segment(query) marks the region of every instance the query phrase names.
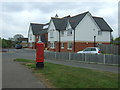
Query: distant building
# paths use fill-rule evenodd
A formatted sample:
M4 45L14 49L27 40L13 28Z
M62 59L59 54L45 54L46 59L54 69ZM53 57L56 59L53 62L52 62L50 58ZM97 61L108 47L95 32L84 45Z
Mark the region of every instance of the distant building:
M31 48L36 48L36 44L37 42L41 42L45 44L45 47L47 47L48 35L47 36L48 23L46 24L40 24L34 23L30 23L28 34L28 47Z
M28 47L28 38L22 38L20 39L22 47L24 48Z

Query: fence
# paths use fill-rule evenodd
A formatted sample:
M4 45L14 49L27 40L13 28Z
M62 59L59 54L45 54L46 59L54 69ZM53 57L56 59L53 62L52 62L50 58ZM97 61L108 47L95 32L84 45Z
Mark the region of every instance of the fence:
M118 45L108 44L99 44L98 46L102 52L102 53L113 54L117 54L118 56Z
M61 52L45 52L44 55L45 55L45 59L50 59L59 60L63 60L76 61L90 63L98 63L105 64L116 65L120 64L120 55L111 55L97 54L81 54L75 53Z

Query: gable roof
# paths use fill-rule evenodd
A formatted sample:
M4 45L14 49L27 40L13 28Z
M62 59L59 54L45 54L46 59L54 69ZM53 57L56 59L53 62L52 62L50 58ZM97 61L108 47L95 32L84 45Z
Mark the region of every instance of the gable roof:
M66 18L53 18L52 16L51 20L52 19L55 26L56 30L65 30L66 28L68 19Z
M87 13L89 13L89 11L82 13L71 17L70 15L68 16L66 16L62 18L53 18L52 16L51 20L52 19L55 26L56 30L65 30L67 26L67 24L68 20L70 24L73 29L75 29L78 24L80 23ZM102 31L108 31L112 32L113 30L111 28L104 19L100 17L96 17L92 16L92 17L98 26L101 30Z
M47 29L45 29L38 31L38 33L36 34L43 35L41 34L46 34L47 33Z
M75 16L69 18L69 22L70 22L72 28L75 29L75 28L79 23L85 16L88 12L84 12L86 13L79 14Z
M44 24L42 24L30 23L30 24L33 34L34 35L38 34L39 31L43 29Z
M47 42L45 34L47 33L47 28L43 29L43 26L48 25L50 23L42 24L30 23L30 25L32 29L33 35L40 35L41 41L43 42Z
M103 18L99 17L93 17L93 18L101 30L102 31L108 31L112 32L113 30L111 28L106 22Z
M86 13L79 14L75 16L72 17L69 15L62 18L57 18L53 17L50 19L52 19L55 26L56 30L65 30L66 29L68 20L69 20L70 24L73 29L75 29L75 28L84 17L88 12L84 12Z

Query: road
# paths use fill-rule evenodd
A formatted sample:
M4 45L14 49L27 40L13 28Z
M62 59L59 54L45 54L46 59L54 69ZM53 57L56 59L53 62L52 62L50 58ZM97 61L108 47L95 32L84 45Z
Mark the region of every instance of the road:
M3 78L2 83L3 88L45 88L46 86L41 82L35 78L32 74L31 70L30 70L26 68L22 65L17 62L14 62L13 59L17 58L21 58L35 60L35 50L31 49L10 49L9 51L2 54L2 71L3 75L2 73ZM105 71L116 73L118 73L118 67L114 66L101 65L97 64L89 64L77 62L68 61L64 60L65 61L61 60L62 61L58 60L45 60L45 61L57 64L61 64L71 66L85 68L96 70Z
M23 58L31 56L29 54L29 50L28 52L27 50L28 53L25 52L27 51L21 49L21 50L14 49L12 50L7 51L9 52L2 53L2 88L46 88L46 86L34 76L33 77L32 71L26 68L22 65L20 63L12 61L16 58ZM31 59L33 58L28 58Z

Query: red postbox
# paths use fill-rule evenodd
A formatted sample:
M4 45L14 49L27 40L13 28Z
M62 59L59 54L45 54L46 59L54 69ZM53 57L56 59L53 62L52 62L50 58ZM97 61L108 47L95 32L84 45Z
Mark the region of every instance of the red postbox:
M37 43L36 46L36 67L39 68L43 68L44 66L44 44L42 43Z

